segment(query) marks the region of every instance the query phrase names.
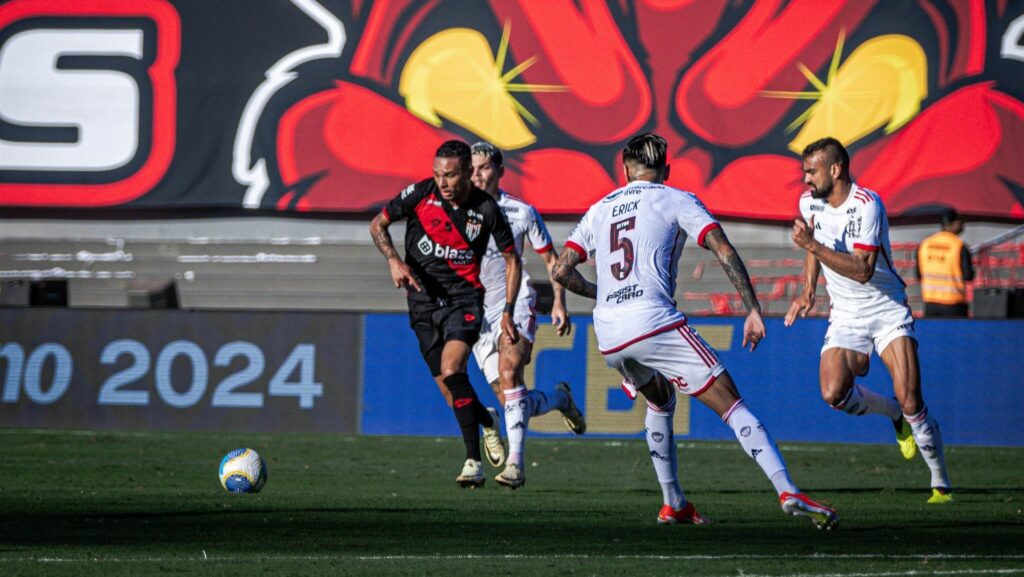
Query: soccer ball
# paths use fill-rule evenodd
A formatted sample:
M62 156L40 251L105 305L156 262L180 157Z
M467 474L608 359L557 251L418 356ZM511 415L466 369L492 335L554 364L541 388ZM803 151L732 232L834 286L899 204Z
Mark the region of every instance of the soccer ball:
M256 451L246 448L238 448L225 455L220 464L219 471L220 482L227 491L234 493L256 493L260 491L267 479L267 469L264 460Z

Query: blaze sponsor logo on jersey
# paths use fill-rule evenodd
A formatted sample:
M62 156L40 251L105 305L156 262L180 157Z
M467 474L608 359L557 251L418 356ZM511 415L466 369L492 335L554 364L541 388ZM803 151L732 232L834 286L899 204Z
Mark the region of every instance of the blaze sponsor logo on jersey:
M411 184L404 189L402 191L400 196L403 199L410 195L415 189L415 183Z
M420 250L424 255L429 256L433 251L433 244L428 237L423 236L417 244L417 245Z
M642 296L644 293L643 289L639 289L637 284L628 285L610 293L606 298L606 302L610 302L614 301L616 304L624 302L633 298Z
M417 243L417 247L426 256L432 256L445 259L457 265L466 265L471 264L474 260L474 251L471 249L457 249L449 246L436 243L424 235Z
M808 209L812 212L823 212L826 210L825 209L823 205L815 204L811 204Z
M181 22L175 7L168 0L81 0L62 2L51 0L16 0L0 5L0 143L0 204L40 206L105 206L129 202L149 192L165 177L175 151L177 117L177 90L175 74L181 49Z

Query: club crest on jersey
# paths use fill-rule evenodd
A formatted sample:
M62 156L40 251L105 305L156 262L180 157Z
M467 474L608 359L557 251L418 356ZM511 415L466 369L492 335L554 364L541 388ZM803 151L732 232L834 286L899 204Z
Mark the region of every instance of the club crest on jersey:
M467 238L471 242L479 236L482 228L482 215L471 210L467 212L467 222L465 230Z
M851 216L846 226L845 231L848 237L859 238L860 236L862 221L862 217L859 216L855 217Z

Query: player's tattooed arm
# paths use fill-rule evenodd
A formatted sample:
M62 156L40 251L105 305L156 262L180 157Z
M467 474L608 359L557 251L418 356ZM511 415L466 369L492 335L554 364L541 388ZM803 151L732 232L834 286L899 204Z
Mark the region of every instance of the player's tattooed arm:
M747 311L760 310L760 305L751 282L747 271L743 262L721 228L712 229L706 236L705 245L716 256L728 277L737 290Z
M373 241L382 254L386 257L393 283L396 288L403 288L421 291L422 287L409 267L400 258L395 248L388 230L389 222L383 212L374 217L371 223L370 230Z
M567 290L584 297L596 299L596 284L586 280L575 267L583 261L577 251L564 247L552 272L552 278Z
M370 229L371 235L374 243L378 249L388 260L400 258L395 248L390 234L388 230L389 222L382 211L372 219Z

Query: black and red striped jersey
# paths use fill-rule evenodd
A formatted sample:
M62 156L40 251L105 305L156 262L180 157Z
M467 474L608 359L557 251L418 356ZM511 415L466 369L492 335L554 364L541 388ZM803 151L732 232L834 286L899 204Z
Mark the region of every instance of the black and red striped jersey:
M424 292L409 291L409 299L416 300L450 299L463 296L484 296L484 287L480 279L480 264L487 251L489 237L493 236L498 250L504 253L516 250L511 228L503 216L497 202L484 191L473 187L467 200L456 208L442 198L433 178L429 178L408 187L384 206L382 213L389 222L395 222L404 218L407 222L405 237L405 261L423 288Z

